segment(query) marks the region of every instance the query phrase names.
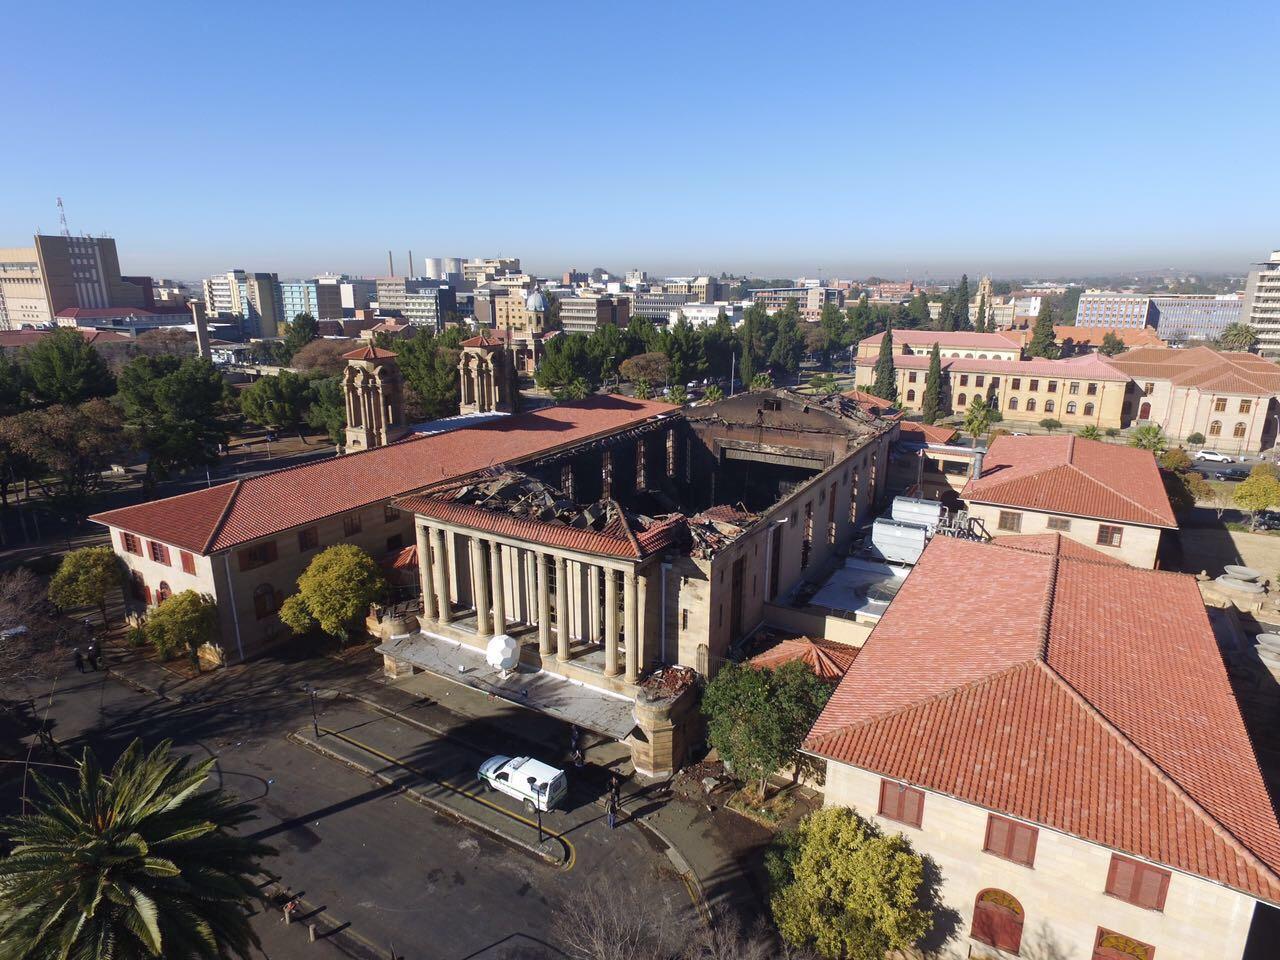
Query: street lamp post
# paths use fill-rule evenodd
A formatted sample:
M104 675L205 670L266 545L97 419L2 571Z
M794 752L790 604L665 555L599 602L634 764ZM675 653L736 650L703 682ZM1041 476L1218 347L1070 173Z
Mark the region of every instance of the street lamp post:
M310 703L313 722L313 732L314 736L317 740L321 737L318 727L318 720L316 700L316 689L309 684L306 689L309 696Z

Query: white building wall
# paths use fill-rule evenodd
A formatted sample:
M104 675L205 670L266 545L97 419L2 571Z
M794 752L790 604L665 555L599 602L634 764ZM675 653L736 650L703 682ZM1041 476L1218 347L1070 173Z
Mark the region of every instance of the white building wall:
M1107 555L1139 568L1155 569L1162 529L1129 524L1034 511L1018 508L968 502L969 513L983 522L988 533L995 537L1035 534L1058 533ZM1124 527L1120 547L1111 547L1097 543L1098 529L1103 524ZM1017 531L1003 531L999 529L999 516L1002 511L1022 514L1021 529ZM1049 527L1050 517L1070 520L1069 530L1054 530Z
M1021 955L1089 959L1099 926L1154 946L1156 960L1234 960L1242 955L1256 903L1251 897L1192 875L1173 871L1163 912L1141 908L1104 893L1112 850L1093 843L1039 826L1034 864L1029 868L983 851L989 810L927 790L920 830L877 816L881 778L876 774L840 763L828 762L825 805L851 807L889 833L902 833L918 852L934 858L941 874L940 899L962 918L955 936L942 951L944 957L968 958L972 946L994 951L968 938L977 894L994 886L1016 897L1025 911Z

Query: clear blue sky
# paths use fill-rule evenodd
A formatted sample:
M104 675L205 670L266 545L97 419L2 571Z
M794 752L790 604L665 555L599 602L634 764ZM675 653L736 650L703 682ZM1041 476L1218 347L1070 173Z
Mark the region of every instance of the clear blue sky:
M1241 270L1280 245L1280 126L1265 104L1276 95L1280 12L1268 3L659 3L260 3L25 3L5 12L0 88L7 91L0 165L0 246L28 242L36 227L56 232L55 197L64 196L72 229L116 235L126 271L192 277L236 266L294 276L318 271L385 272L386 253L427 255L517 255L539 272L592 267L835 275L1061 272L1165 267Z

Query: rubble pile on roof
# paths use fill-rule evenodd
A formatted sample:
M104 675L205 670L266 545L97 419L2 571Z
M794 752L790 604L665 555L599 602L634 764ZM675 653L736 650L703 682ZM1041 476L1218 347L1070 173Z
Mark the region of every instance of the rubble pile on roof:
M664 666L654 671L641 682L640 686L651 699L663 699L674 698L696 683L697 673L693 668L684 666Z
M758 514L747 511L742 504L714 506L702 512L686 518L686 523L692 543L691 556L698 559L709 559L713 554L738 538L757 520Z
M581 507L559 489L521 472L499 467L433 494L439 498L467 504L483 509L502 512L546 523L557 523L577 528L603 532L613 525L623 522L620 508L611 500L601 500Z

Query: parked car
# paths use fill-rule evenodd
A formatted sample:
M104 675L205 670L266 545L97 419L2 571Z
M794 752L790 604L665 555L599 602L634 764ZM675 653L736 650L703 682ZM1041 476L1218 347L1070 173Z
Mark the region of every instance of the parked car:
M1272 530L1280 530L1280 513L1266 511L1257 513L1254 522L1256 529Z
M488 788L504 793L522 802L526 810L531 813L536 810L549 811L562 801L567 792L567 779L564 772L530 757L511 758L503 755L488 758L479 768L478 777Z
M1230 464L1235 462L1232 457L1213 451L1201 449L1195 453L1194 459L1198 461L1208 461L1212 462Z
M1247 478L1251 474L1248 470L1238 467L1232 467L1216 471L1214 475L1217 479L1227 481L1241 481Z

